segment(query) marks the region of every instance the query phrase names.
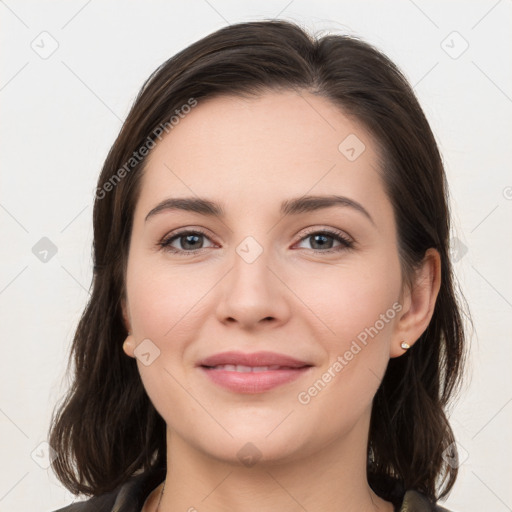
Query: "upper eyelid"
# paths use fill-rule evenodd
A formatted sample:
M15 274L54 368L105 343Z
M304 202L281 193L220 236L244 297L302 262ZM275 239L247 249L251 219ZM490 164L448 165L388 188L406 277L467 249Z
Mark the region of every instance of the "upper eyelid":
M166 241L188 234L199 234L211 239L212 237L202 228L187 228L179 229L178 227L178 231L174 231L165 235L161 240Z

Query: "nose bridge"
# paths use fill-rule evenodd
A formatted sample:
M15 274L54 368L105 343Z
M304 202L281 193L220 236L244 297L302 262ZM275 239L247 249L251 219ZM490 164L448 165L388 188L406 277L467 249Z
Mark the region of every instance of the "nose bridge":
M246 326L256 324L262 320L271 318L277 321L282 321L288 316L288 311L283 286L270 270L272 258L271 250L265 247L253 236L246 236L235 248L232 263L232 267L225 281L221 300L218 306L217 312L221 321L236 321Z
M263 243L258 242L254 236L248 236L236 246L231 275L231 296L237 296L246 304L256 304L261 301L270 300L272 295L271 288L275 283L270 282L272 277L268 267L271 259L271 253L268 247L264 248Z

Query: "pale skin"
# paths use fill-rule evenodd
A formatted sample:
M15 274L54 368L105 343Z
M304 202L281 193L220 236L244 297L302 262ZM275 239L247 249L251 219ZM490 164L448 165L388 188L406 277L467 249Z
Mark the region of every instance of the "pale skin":
M397 234L392 206L379 175L379 156L369 132L326 99L306 92L280 91L245 99L226 96L200 102L151 152L141 184L141 191L135 211L126 276L127 294L122 306L129 335L122 348L129 357L136 357L135 348L147 338L161 353L148 367L136 360L147 394L167 425L167 477L159 511L252 512L283 510L290 512L393 511L392 504L375 495L366 479L366 450L372 401L390 358L403 356L402 340L412 346L428 326L439 289L441 272L439 254L431 248L409 286L403 278L397 247ZM265 349L312 362L309 374L261 394L242 394L218 387L196 368L197 360L228 349L251 353ZM358 336L397 303L402 307L352 360L307 404L300 403L296 397L319 379ZM335 194L359 203L367 213L349 204L282 216L278 211L282 201L307 195L326 196ZM145 218L162 200L179 197L205 198L222 205L224 218L187 211L166 209ZM355 134L367 147L357 159L350 162L337 146L350 134ZM250 235L264 251L250 264L235 251L238 245ZM256 465L244 466L237 454L249 442L261 453ZM163 240L169 240L177 230L202 230L206 235L190 241L184 233L172 241L173 252L158 245ZM161 485L147 498L143 512L156 511ZM354 244L350 249L325 230L337 232ZM317 233L324 233L323 246L315 242ZM199 250L191 256L188 243Z

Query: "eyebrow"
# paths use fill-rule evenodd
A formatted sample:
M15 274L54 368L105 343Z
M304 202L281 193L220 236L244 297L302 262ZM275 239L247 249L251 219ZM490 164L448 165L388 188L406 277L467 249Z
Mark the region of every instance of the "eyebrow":
M295 215L336 206L351 208L362 214L369 219L371 223L375 225L375 222L367 210L358 202L347 197L335 195L323 196L314 196L310 195L286 200L281 203L280 212L282 216L291 215ZM212 201L207 199L196 197L185 197L183 198L169 198L162 201L151 210L146 216L145 221L154 216L165 211L174 210L188 211L197 213L202 215L223 218L225 217L225 212L221 204Z

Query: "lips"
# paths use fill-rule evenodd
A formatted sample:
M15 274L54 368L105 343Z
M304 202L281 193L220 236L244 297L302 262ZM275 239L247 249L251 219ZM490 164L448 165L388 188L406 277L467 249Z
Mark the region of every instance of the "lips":
M206 367L214 370L235 371L244 373L270 371L287 368L291 368L289 367L281 366L277 365L267 366L251 366L237 365L226 364L222 365L218 365L211 367Z
M213 355L202 360L198 364L198 366L210 367L219 367L225 365L229 365L239 367L247 367L251 368L264 367L299 368L312 365L308 362L299 360L290 356L285 355L272 352L265 352L265 351L248 354L241 352L231 351ZM236 371L244 371L242 368Z
M211 381L223 388L238 393L261 393L295 380L309 371L313 365L289 356L271 352L260 352L249 354L238 352L224 352L206 358L200 361L197 366Z

